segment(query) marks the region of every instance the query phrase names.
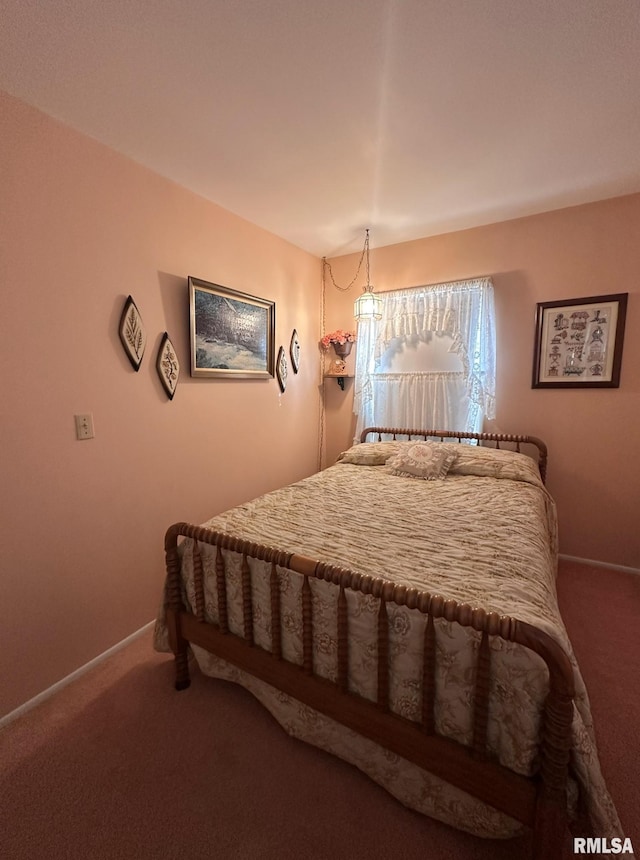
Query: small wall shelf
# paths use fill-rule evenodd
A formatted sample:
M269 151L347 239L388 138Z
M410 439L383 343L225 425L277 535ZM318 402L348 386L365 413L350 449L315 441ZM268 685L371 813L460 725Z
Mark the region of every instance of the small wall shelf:
M349 374L346 373L342 374L325 374L324 377L326 379L336 379L340 388L344 391L344 383L345 379L354 378L355 374Z

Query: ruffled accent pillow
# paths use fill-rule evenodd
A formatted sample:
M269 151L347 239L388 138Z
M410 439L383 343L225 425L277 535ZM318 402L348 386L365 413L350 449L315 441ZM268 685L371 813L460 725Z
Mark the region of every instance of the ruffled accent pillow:
M397 453L387 460L387 465L393 475L431 480L443 479L456 459L457 453L450 445L434 442L418 442L404 446Z
M357 465L382 465L386 464L388 459L397 453L403 443L397 442L389 441L387 442L365 442L354 445L353 447L341 453L338 458L338 462Z

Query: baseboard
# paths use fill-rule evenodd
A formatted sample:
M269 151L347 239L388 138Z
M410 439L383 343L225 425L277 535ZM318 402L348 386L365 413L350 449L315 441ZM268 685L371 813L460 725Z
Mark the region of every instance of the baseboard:
M574 562L590 566L598 567L640 575L640 568L637 568L593 560L576 557L560 553L558 558L565 560Z
M123 648L152 627L155 621L151 621L147 624L76 670L56 683L0 719L0 729L24 714L47 699L115 653Z

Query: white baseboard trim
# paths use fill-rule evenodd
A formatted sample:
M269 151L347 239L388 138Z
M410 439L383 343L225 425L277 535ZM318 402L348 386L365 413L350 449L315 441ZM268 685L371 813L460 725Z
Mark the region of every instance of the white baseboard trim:
M0 719L0 729L24 714L47 699L127 645L152 627L155 621L151 621L138 630L127 637L62 679L9 713Z
M640 568L637 568L588 559L580 558L560 553L559 558L565 560L596 567L599 567L640 575Z

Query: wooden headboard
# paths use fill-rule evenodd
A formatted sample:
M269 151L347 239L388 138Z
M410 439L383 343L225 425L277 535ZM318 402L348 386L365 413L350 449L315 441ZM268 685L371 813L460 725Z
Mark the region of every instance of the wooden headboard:
M378 441L382 441L382 436L389 436L394 440L405 437L409 440L416 439L444 441L445 439L460 442L464 440L473 440L477 446L481 444L498 449L502 448L522 453L521 446L526 445L533 446L537 451L537 461L542 481L546 483L546 478L548 455L547 446L542 440L534 436L491 433L477 433L461 431L426 430L380 427L368 427L363 430L360 437L361 442L367 441L367 435L377 435Z

